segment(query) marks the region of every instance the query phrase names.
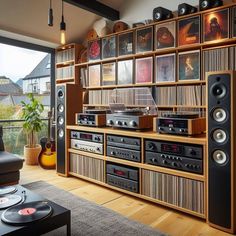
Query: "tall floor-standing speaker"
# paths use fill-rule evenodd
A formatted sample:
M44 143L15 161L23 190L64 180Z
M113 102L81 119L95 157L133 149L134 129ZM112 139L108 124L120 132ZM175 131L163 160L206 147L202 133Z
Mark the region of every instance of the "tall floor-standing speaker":
M222 71L224 72L210 73L207 74L207 96L208 100L207 105L207 121L208 129L207 127L208 145L208 222L212 226L231 233L235 233L236 221L236 197L235 193L236 189L236 181L235 177L236 165L236 129L236 103L235 99L236 91L236 74L232 71Z
M75 125L75 113L82 112L82 90L80 86L75 84L61 84L56 86L56 122L57 126L56 130L57 130L56 134L57 152L57 166L56 164L57 173L64 176L67 176L68 172L67 148L66 125Z

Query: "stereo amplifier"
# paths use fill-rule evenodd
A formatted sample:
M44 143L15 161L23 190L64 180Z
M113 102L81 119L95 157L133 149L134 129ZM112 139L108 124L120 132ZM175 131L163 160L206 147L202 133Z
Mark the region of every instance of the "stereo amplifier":
M119 147L128 149L139 150L141 149L141 140L138 138L134 138L122 136L108 135L107 136L107 144L108 146Z
M103 155L103 144L99 143L92 142L81 140L75 139L71 139L71 148L77 149L83 151L95 153Z
M101 127L106 126L106 114L93 114L81 113L77 113L76 116L76 123L77 125L88 126Z
M145 140L145 162L149 164L171 168L190 172L194 173L203 174L203 150L202 146L198 145L191 145L183 143L167 142L158 141L150 140Z
M72 131L71 132L71 138L73 139L77 139L87 141L95 142L99 143L103 143L103 135L101 134L92 133L88 132Z

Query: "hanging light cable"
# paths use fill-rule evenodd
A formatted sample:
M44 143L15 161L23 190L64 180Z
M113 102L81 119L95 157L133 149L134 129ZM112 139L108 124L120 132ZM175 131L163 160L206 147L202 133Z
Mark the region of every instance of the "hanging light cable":
M62 13L60 27L60 40L62 45L64 45L66 40L65 39L66 23L64 21L64 1L62 0Z
M49 4L48 19L48 26L53 26L53 13L52 4L52 0L49 0Z

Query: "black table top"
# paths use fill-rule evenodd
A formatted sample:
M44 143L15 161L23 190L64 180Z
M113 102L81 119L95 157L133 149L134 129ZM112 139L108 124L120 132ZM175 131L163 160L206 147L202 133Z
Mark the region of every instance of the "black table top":
M52 214L48 217L42 220L37 221L23 226L13 226L5 223L0 220L0 235L17 235L21 234L28 235L40 235L42 234L70 223L70 218L71 214L69 210L53 202L48 200L37 194L19 185L16 185L17 191L13 194L17 194L23 196L22 191L26 191L26 198L24 203L32 202L33 201L47 201L49 205L53 208L53 210ZM1 216L4 210L0 210L0 216Z

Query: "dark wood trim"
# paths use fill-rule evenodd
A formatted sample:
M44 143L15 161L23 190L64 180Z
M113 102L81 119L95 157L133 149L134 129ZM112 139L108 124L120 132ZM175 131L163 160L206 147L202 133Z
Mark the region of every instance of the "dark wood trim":
M91 1L85 0L63 0L66 2L73 5L88 11L100 16L104 17L110 20L115 21L120 19L120 12L110 7L95 0L89 0Z

